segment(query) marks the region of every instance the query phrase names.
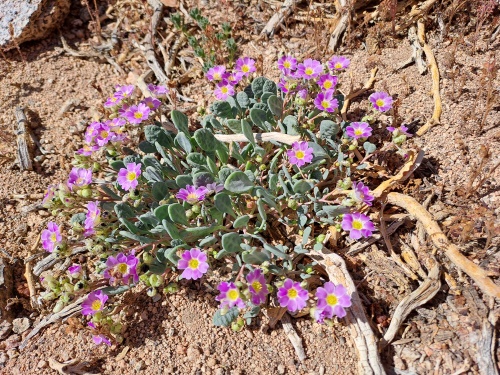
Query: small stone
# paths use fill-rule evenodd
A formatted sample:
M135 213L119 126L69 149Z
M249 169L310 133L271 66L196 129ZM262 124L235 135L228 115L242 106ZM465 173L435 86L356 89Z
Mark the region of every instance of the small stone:
M0 365L2 365L6 363L8 359L8 357L6 353L4 352L0 352Z
M134 368L136 371L140 371L143 367L144 363L144 361L140 360L142 361L138 361L135 365Z
M39 369L47 367L48 363L44 360L40 360L37 365L37 368L41 368Z
M279 365L278 366L278 374L283 375L281 374L285 374L285 367L281 364Z
M17 345L21 340L21 339L20 335L16 334L9 336L5 341L5 349L8 350L17 346Z
M214 358L210 358L206 361L206 365L210 368L211 368L215 367L217 363L215 359Z
M217 370L216 368L215 375L224 375L224 370L222 368L218 368Z

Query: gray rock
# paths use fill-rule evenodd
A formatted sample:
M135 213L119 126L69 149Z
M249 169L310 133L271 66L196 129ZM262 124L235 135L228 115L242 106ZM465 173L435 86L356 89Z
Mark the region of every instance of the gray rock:
M19 334L24 332L30 327L31 323L29 319L27 318L16 318L18 319L14 319L12 323L12 329L14 332L15 333Z

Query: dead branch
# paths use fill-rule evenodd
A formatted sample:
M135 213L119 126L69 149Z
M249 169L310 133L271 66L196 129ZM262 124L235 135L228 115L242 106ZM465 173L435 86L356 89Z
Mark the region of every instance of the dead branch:
M24 275L27 281L29 293L30 293L30 303L32 308L38 308L39 304L36 297L36 291L35 282L32 270L33 269L32 260L25 260L25 273ZM41 240L41 236L37 236L37 238L35 242L31 248L29 254L31 259L31 255L35 252L39 245Z
M285 0L278 11L272 16L264 28L261 32L262 36L270 37L274 35L279 26L288 18L294 9L302 0Z
M439 275L439 265L435 260L428 276L416 290L401 300L396 309L392 318L390 325L381 342L382 347L384 347L390 343L391 343L405 319L414 309L426 303L436 295L441 286Z
M17 138L17 159L19 166L21 170L33 170L33 166L32 164L31 157L28 146L27 133L29 130L27 126L27 119L23 107L19 106L15 108L16 126L13 126L14 132Z
M433 53L431 49L425 40L425 27L423 22L419 20L418 25L418 37L420 42L423 46L423 50L426 56L427 61L430 67L432 78L433 83L432 87L432 91L434 100L434 109L432 117L428 120L426 124L415 133L420 136L421 136L427 132L432 126L440 124L440 118L442 111L442 107L440 95L440 91L439 87L440 81L439 70Z
M165 66L165 70L167 77L170 75L170 72L175 63L176 58L178 53L180 49L184 44L187 40L186 34L182 34L174 43L170 51L169 56L168 62L166 62Z
M168 79L166 75L158 61L156 57L153 45L153 37L156 32L163 10L163 5L160 0L148 0L148 4L153 8L153 14L151 18L151 28L150 32L146 35L143 41L143 46L139 46L145 57L148 65L153 71L160 84L165 83Z
M347 269L345 262L339 255L332 253L325 253L326 248L323 248L322 254L316 251L311 251L310 254L318 263L324 267L331 281L336 284L340 284L344 285L351 296L352 306L347 310L346 321L353 332L352 336L357 348L359 356L360 373L381 375L386 373L381 363L378 351L377 341L368 321L359 296L354 283Z
M44 271L56 264L57 262L61 260L56 253L52 253L40 261L34 266L33 271L34 275L39 276ZM78 248L74 248L71 252L71 255L73 255L87 251L88 250L84 247L76 247Z
M352 87L350 91L350 92L345 98L342 109L341 110L341 114L344 120L346 120L346 114L351 101L353 99L363 94L372 88L376 80L376 75L378 70L377 66L371 70L371 71L369 80L367 81L363 87L355 91L352 91Z
M417 34L416 30L414 26L411 26L408 31L408 38L411 44L412 50L412 54L409 59L404 62L398 67L397 66L396 71L404 68L415 62L415 63L420 74L424 74L427 70L426 64L423 60L422 56L423 50L418 40Z
M256 142L267 142L274 141L279 142L290 145L295 142L300 140L300 136L296 135L290 135L277 132L269 132L265 133L253 133ZM215 134L215 138L222 142L228 143L235 142L249 142L245 135L241 134Z
M346 8L346 4L347 4L346 0L335 0L336 11L337 10L335 22L338 22L329 40L328 46L328 50L333 51L337 48L340 43L344 33L347 28L349 22L350 12Z
M418 19L422 16L428 13L433 5L438 1L436 0L426 0L425 2L421 3L419 7L416 6L418 5L414 5L408 15L408 19L402 24L396 26L395 30L398 31L406 29L408 26L412 24Z
M481 374L485 374L498 375L498 369L495 356L496 331L495 329L498 318L498 310L494 310L489 312L487 319L483 317L483 324L481 332L481 338L478 344L477 356L476 357Z
M73 359L68 361L63 362L59 362L53 358L49 358L48 363L49 363L49 367L57 371L61 375L74 375L72 374L81 375L100 375L100 373L92 373L88 372L83 369L88 363L86 362L81 362L77 359Z
M398 206L404 209L421 222L429 237L437 248L445 253L446 256L462 271L471 277L485 294L498 298L500 298L500 286L496 284L489 278L484 270L461 254L457 246L449 242L447 238L441 230L439 226L433 219L431 214L413 198L400 193L392 192L387 194L386 198L388 203Z
M296 331L291 322L290 316L286 312L281 319L282 325L285 333L291 342L300 361L302 362L307 358L302 344L302 339L298 335Z

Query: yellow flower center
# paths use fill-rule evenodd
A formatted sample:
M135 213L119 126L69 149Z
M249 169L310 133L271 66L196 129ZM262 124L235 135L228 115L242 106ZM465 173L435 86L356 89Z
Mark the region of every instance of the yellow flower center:
M254 281L251 285L253 289L254 289L256 293L259 293L262 289L262 284L258 281Z
M234 289L231 289L227 294L227 298L230 300L234 301L238 299L239 298L239 294L238 290Z
M335 295L331 294L329 294L326 299L327 304L331 306L333 306L337 305L338 301L338 299Z
M135 180L137 176L135 172L128 172L126 177L128 181L132 181Z
M117 100L117 98L115 97L111 97L111 102L116 102Z
M298 297L298 291L294 288L292 288L288 290L287 295L290 299L294 299Z
M362 135L363 133L364 132L360 129L355 129L354 133L356 134L354 135Z
M122 274L122 275L127 273L128 271L128 265L124 263L121 263L117 265L116 268L118 271L118 272Z
M329 80L328 80L323 83L323 87L326 89L330 89L333 85L333 82Z
M335 68L337 69L341 69L342 68L342 64L339 62L335 64Z
M198 195L195 193L189 193L187 196L186 201L189 203L193 202L197 202L198 200Z
M76 185L81 185L83 182L83 180L80 176L75 182Z
M108 131L101 131L100 134L101 138L105 139L106 138L108 137L109 133Z
M198 268L199 264L199 260L197 259L191 259L188 263L189 268L197 270L196 269Z
M331 106L330 105L329 101L324 100L324 101L321 102L321 106L325 109L327 109Z
M286 60L283 64L284 67L287 68L287 69L291 67L291 65L290 61L288 61Z
M221 92L225 94L228 93L228 89L227 86L223 86L222 88L221 86Z
M246 73L249 72L250 69L248 65L246 65L246 64L241 67L242 72Z
M101 309L102 305L101 301L100 300L97 300L93 301L91 305L91 309L94 311L99 311Z
M353 228L357 230L361 230L363 227L363 223L361 221L357 220L353 220L352 225Z
M380 107L384 106L385 104L385 103L383 99L380 99L376 100L376 105Z
M305 153L303 151L299 150L300 151L296 151L295 155L297 159L303 159L305 155Z
M221 78L221 74L219 73L214 73L214 74L213 76L215 80L220 80Z
M313 73L313 69L309 67L305 69L305 74L308 75L312 75Z
M144 115L140 112L138 111L134 113L134 117L137 119L141 119L143 116Z
M52 233L50 237L50 241L54 243L58 240L57 239L56 233Z

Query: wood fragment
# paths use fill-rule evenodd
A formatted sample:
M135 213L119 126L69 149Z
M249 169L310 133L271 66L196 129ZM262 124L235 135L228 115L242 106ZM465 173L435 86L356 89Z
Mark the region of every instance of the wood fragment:
M351 256L356 254L363 250L374 243L382 239L382 235L375 233L369 238L358 241L350 247L346 254ZM401 219L394 222L387 228L387 234L390 235L394 233L405 221L405 219Z
M8 301L13 295L14 287L13 270L10 264L5 261L3 257L0 257L0 322L5 321L11 322L14 317L13 315L13 311L7 308ZM0 326L0 335L4 331Z
M165 65L165 69L166 75L168 78L170 76L170 72L172 68L175 64L175 61L177 57L177 55L180 49L184 44L187 40L186 34L182 34L174 43L172 47L169 52L169 58Z
M363 87L357 90L353 91L351 87L349 94L345 97L342 109L341 110L341 114L343 119L346 120L346 116L351 100L363 94L372 88L376 80L376 75L378 70L377 66L371 70L370 77Z
M30 298L30 303L32 308L37 309L39 308L39 304L37 299L37 295L36 291L35 282L32 270L33 269L32 260L25 260L25 271L24 275L27 281ZM33 254L36 250L39 245L41 240L41 236L37 236L37 238L30 250L29 255Z
M48 361L49 367L57 371L61 375L100 375L100 373L91 373L83 369L89 364L86 362L82 362L78 359L74 359L63 362L59 362L53 358L49 358Z
M411 26L408 31L408 38L410 42L412 49L412 54L409 59L404 62L398 67L397 66L396 71L400 70L408 66L413 63L415 63L417 67L418 71L421 75L427 71L427 67L422 57L423 51L422 47L419 43L416 30L414 26Z
M386 373L381 362L378 350L377 340L372 330L365 313L358 293L355 285L348 271L344 260L338 255L334 253L325 253L329 250L323 248L322 253L313 250L309 254L311 257L324 267L331 281L336 284L342 284L351 296L352 306L346 310L346 321L352 332L352 336L358 352L360 369L359 373L381 375Z
M441 282L439 276L440 271L438 262L434 261L428 276L417 289L401 300L397 307L391 320L391 322L381 342L382 348L392 342L404 321L411 312L416 308L426 303L436 295L441 286Z
M461 254L457 246L449 242L437 223L429 212L413 198L403 194L394 192L389 192L386 197L387 202L400 207L404 209L421 222L427 234L437 248L443 252L460 270L464 272L472 278L483 292L488 295L493 297L500 298L500 286L494 283L487 275L486 271L471 261Z
M440 87L439 89L440 79L439 70L433 53L431 49L425 40L425 27L423 21L420 20L418 23L418 35L419 41L423 46L423 50L425 54L428 64L430 67L432 78L433 83L432 88L432 92L434 100L434 109L432 117L427 121L425 125L420 128L416 133L418 136L422 136L424 134L432 127L436 125L440 124L440 118L442 111L442 107L440 95Z
M34 275L39 276L44 271L56 264L57 262L61 260L56 253L52 253L40 261L33 267L33 271ZM86 247L78 247L76 248L75 248L71 251L71 255L75 255L79 253L82 253L87 251Z
M336 20L337 24L329 40L328 46L328 50L335 51L339 45L341 41L345 31L347 28L349 21L351 15L349 10L346 10L347 0L336 0L335 4L337 12L336 15Z
M409 25L413 24L416 20L425 15L429 12L432 7L438 0L427 0L419 4L418 8L415 4L411 10L408 14L408 19L400 25L396 25L395 29L397 32L406 29Z
M477 345L478 350L476 356L477 363L481 374L495 375L499 375L495 354L496 333L496 329L495 329L498 318L499 312L497 309L489 312L488 318L483 318L481 333L481 338Z
M17 147L17 159L19 166L21 170L33 170L33 166L29 149L27 136L29 131L28 126L28 122L23 107L17 106L15 109L16 122L16 126L14 126L14 134L16 135Z
M302 0L285 0L281 6L269 20L268 22L261 32L261 36L272 37L276 31L283 23L292 13L294 9Z
M298 357L301 362L307 358L302 344L302 340L297 333L293 326L291 322L290 316L286 312L281 319L282 325L285 333L291 342Z
M253 133L256 142L269 142L273 141L282 143L290 145L295 142L300 140L300 136L296 135L290 135L277 132L268 132L264 133ZM241 134L215 134L215 138L220 141L225 143L238 142L249 142L245 135Z
M164 7L160 0L148 0L148 4L153 8L153 14L151 17L151 28L150 32L146 35L143 41L143 46L140 47L146 59L147 64L153 71L160 84L164 84L168 79L166 75L158 61L155 54L153 43L153 38L159 23Z

